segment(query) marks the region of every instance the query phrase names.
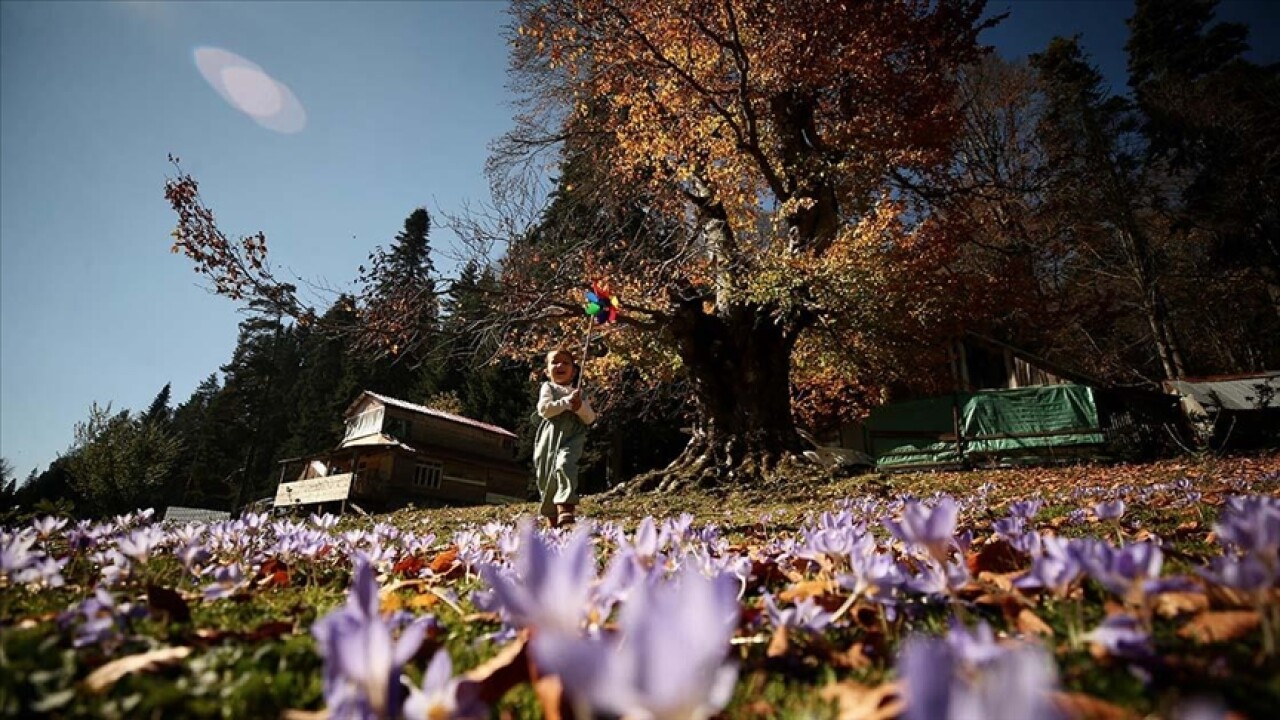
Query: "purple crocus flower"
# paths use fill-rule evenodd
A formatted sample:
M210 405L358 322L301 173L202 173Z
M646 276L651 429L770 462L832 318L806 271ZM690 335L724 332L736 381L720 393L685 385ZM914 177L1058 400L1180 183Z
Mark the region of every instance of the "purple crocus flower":
M1100 625L1082 638L1102 646L1110 655L1121 658L1140 660L1152 657L1154 652L1150 644L1150 635L1136 618L1125 614L1116 614L1109 617Z
M877 552L873 549L866 552L849 555L851 573L837 575L836 581L839 585L857 596L863 596L879 602L889 598L892 594L906 583L906 576L900 564L889 555Z
M13 576L35 563L44 553L40 551L31 551L37 539L37 535L30 531L23 531L11 534L0 529L0 575L7 576Z
M411 687L403 709L404 720L465 720L488 717L487 709L480 699L477 685L460 677L453 676L452 662L447 650L441 647L434 655L425 672L421 690Z
M1118 519L1124 515L1127 506L1121 498L1116 500L1103 502L1096 504L1093 508L1095 515L1101 520L1109 520Z
M1043 505L1043 500L1037 499L1033 499L1011 503L1009 507L1009 511L1010 515L1025 520L1029 520L1036 515Z
M992 628L985 620L978 623L971 632L961 623L953 619L946 641L959 659L976 666L983 666L996 659L1007 650L997 643Z
M680 720L707 718L728 704L736 681L737 668L726 660L739 615L736 584L730 576L709 578L687 568L670 581L647 584L624 606L619 620L617 637L573 636L561 633L535 634L531 651L540 667L560 676L570 696L594 709L628 717Z
M67 525L68 519L54 516L46 516L32 521L32 527L37 533L41 539L46 539L62 528Z
M1274 558L1280 551L1280 502L1273 498L1254 496L1233 496L1227 501L1225 510L1214 528L1220 540L1239 551L1256 553Z
M1072 584L1080 575L1082 571L1080 564L1072 554L1056 549L1052 552L1046 551L1034 559L1032 566L1026 574L1016 580L1014 584L1021 588L1044 588L1059 597L1066 597Z
M1131 543L1118 550L1101 541L1082 541L1074 544L1079 561L1089 576L1120 597L1125 599L1135 587L1139 587L1144 595L1151 589L1145 586L1150 581L1159 579L1164 555L1158 546L1149 542Z
M800 600L791 608L781 609L777 606L772 595L767 593L763 597L766 612L773 627L785 627L798 628L813 632L821 632L831 623L832 613L826 611L811 597L806 597Z
M1213 558L1208 568L1197 568L1197 573L1216 584L1243 592L1255 592L1265 590L1276 583L1276 570L1260 560L1255 554L1242 556L1229 555Z
M312 631L325 662L324 691L327 706L332 716L365 720L399 717L404 698L403 686L400 679L401 667L418 651L428 625L424 622L413 623L404 629L398 639L393 638L391 629L380 615L378 587L371 565L361 559L357 566L347 604L322 618L313 625Z
M898 539L905 543L917 545L923 548L938 561L945 562L949 547L953 542L958 513L958 507L953 498L943 497L931 508L915 501L908 501L903 509L901 520L883 519L884 526Z
M242 569L239 563L234 562L228 565L217 567L214 571L214 582L202 590L203 595L206 600L215 600L230 597L241 591L248 585L248 581L243 575Z
M511 623L520 627L532 627L542 631L556 630L575 634L588 613L592 586L596 577L595 556L591 536L581 529L573 534L564 548L558 551L547 544L531 523L525 523L521 535L521 547L513 570L490 565L481 567L481 576L493 589L500 605Z
M167 538L166 533L162 530L153 526L146 526L133 531L127 536L119 539L117 546L120 553L131 560L139 564L145 564L155 550L161 546Z
M898 671L905 684L906 708L904 716L907 720L1011 720L1061 718L1049 695L1056 685L1056 669L1050 656L1039 646L991 649L985 642L980 647L982 653L973 653L980 662L974 662L964 656L952 642L935 638L916 637L908 640L899 658Z
M955 561L943 563L932 561L925 561L917 574L908 578L905 583L907 588L923 595L951 595L970 581L970 574L967 566L962 562Z
M632 542L635 555L639 559L651 562L661 549L659 537L654 520L651 516L646 516L637 527Z
M68 558L55 559L47 556L38 559L32 564L18 573L16 580L27 585L43 588L51 588L62 587L66 583L60 571L67 565Z

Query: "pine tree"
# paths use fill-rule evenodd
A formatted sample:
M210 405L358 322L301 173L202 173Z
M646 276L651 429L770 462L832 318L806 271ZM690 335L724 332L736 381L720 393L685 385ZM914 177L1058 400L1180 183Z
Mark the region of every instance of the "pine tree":
M171 383L166 383L150 404L147 410L142 417L143 422L158 423L167 423L171 418L171 410L169 406L171 391Z
M1127 46L1130 84L1145 118L1144 129L1153 159L1168 161L1181 179L1179 226L1200 234L1211 252L1202 265L1230 269L1236 277L1223 287L1233 294L1231 314L1255 317L1250 285L1261 298L1265 324L1255 326L1232 341L1242 356L1255 355L1268 367L1280 360L1280 287L1280 156L1275 149L1280 146L1280 64L1261 66L1243 58L1248 46L1248 28L1240 24L1215 21L1216 0L1139 0L1129 21L1130 37Z
M361 266L359 281L363 288L357 302L359 317L365 329L351 345L353 351L367 358L365 388L399 398L408 398L415 392L421 394L430 381L423 378L439 339L439 300L429 238L431 225L430 216L424 208L417 208L405 220L403 229L388 249L376 247L369 257L369 266Z

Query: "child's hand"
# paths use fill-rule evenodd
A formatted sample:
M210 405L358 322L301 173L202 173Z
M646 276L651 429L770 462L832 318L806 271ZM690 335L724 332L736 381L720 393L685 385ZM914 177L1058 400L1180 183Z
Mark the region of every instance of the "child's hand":
M569 396L571 410L575 412L581 408L582 404L582 400L580 396L580 390L574 389Z

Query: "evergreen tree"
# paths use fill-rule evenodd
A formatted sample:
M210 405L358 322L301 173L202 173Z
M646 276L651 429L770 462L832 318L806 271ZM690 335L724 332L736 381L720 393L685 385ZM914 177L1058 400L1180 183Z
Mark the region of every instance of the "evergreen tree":
M171 410L169 406L171 391L171 383L166 383L150 404L147 410L142 417L142 422L163 423L167 423L171 418Z
M282 444L287 437L293 413L289 403L297 379L298 353L296 338L291 328L284 325L280 316L258 315L241 322L237 345L230 362L222 367L225 383L219 398L226 406L225 411L234 417L232 421L234 456L240 458L234 506L239 507L275 487L278 479L277 463Z
M232 427L214 416L214 405L220 395L221 385L217 375L212 373L202 381L187 400L176 408L173 414L173 430L182 441L182 449L166 493L170 504L215 508L229 508L229 493L224 481L235 468L234 448L229 446L227 436Z
M93 515L112 515L162 504L163 483L178 456L180 441L165 428L124 411L112 415L109 407L100 407L94 404L87 421L76 426L75 443L69 461L73 484L87 502L84 510Z
M354 298L344 295L337 300L321 318L318 324L320 329L300 328L298 334L300 364L291 407L293 411L287 440L283 443L281 452L284 457L298 457L334 448L341 439L343 428L343 411L363 389L364 379L361 375L364 367L354 353L350 353L343 337L325 332L322 328L350 326L354 321Z
M1047 103L1038 128L1053 175L1049 182L1048 196L1058 211L1076 219L1071 232L1078 256L1092 259L1088 282L1107 282L1109 278L1121 278L1115 286L1137 308L1146 328L1131 331L1139 338L1146 336L1162 378L1175 378L1186 374L1186 364L1167 296L1170 272L1161 249L1162 240L1157 191L1142 157L1137 117L1130 102L1106 91L1100 72L1088 62L1076 38L1054 38L1044 52L1031 56L1031 64L1038 72Z
M69 465L72 452L55 459L45 471L37 473L34 468L21 485L16 488L14 501L17 506L27 509L33 509L38 505L59 504L69 512L83 505L82 498L72 483Z
M422 377L427 370L439 364L430 362L439 340L439 301L429 238L431 225L430 216L424 208L417 208L405 220L403 229L388 249L376 247L369 257L369 266L361 266L359 280L363 288L358 300L359 316L366 330L356 338L351 348L366 358L364 388L396 397L421 401L422 397L412 398L430 387L430 377Z
M1280 354L1280 276L1280 153L1275 152L1280 143L1280 64L1261 66L1242 57L1248 46L1248 29L1245 25L1214 21L1217 0L1139 0L1129 24L1131 34L1127 45L1130 83L1145 118L1144 130L1150 141L1152 158L1168 161L1182 179L1180 226L1202 238L1210 253L1201 266L1229 270L1234 277L1224 287L1238 308L1231 314L1263 321L1226 342L1238 346L1241 355L1259 355L1263 366L1273 366ZM1250 309L1257 304L1263 318ZM1256 293L1261 304L1249 296Z

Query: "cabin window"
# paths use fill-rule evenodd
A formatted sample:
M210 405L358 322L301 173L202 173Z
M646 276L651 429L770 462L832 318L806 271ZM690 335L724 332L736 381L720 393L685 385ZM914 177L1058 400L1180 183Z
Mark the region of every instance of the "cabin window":
M435 463L418 463L415 469L414 480L414 486L430 489L437 489L441 487L442 469L442 465Z
M410 423L407 419L391 417L386 419L384 426L384 432L401 441L406 441L410 439Z

